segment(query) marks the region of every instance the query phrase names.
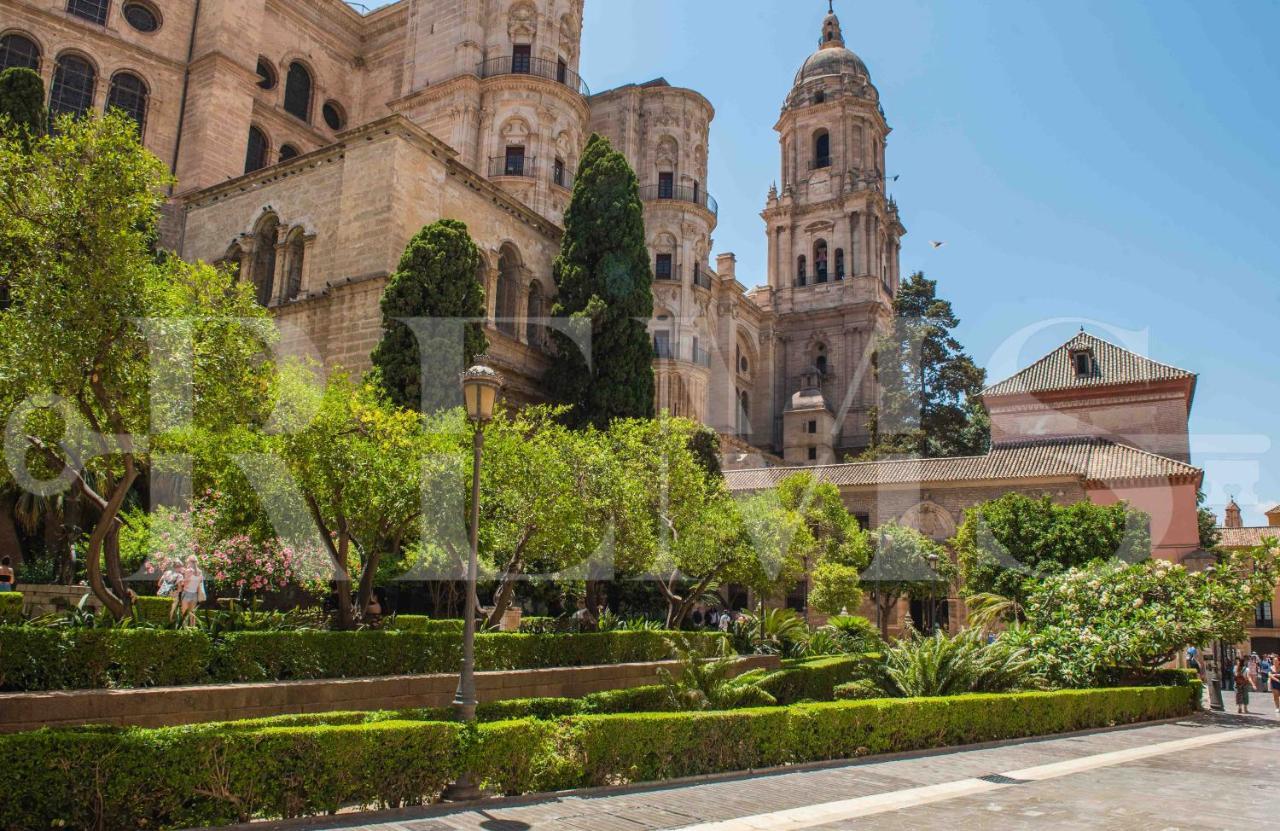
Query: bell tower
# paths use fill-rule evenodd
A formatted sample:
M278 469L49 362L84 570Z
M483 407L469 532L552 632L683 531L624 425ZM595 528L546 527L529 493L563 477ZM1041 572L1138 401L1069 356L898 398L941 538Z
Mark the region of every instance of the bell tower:
M877 338L891 324L893 299L899 286L899 241L905 233L896 205L886 192L885 149L890 129L864 60L847 48L840 20L832 6L822 23L817 50L800 67L775 128L780 135L780 186L771 187L763 214L768 236L768 287L756 293L757 301L774 313L775 358L772 397L774 404L774 447L782 449L784 411L796 392L815 389L807 370L818 369L816 389L834 409L831 443L838 458L860 450L870 443L866 420L877 395L869 358Z

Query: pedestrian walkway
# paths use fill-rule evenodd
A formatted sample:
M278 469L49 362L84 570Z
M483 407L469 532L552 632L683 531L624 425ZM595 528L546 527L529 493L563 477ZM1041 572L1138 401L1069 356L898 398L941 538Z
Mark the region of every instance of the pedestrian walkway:
M945 824L950 829L1060 828L1225 827L1252 820L1252 806L1236 811L1237 801L1257 804L1257 821L1264 825L1274 817L1264 798L1280 773L1280 734L1276 720L1204 714L1182 721L1059 738L1023 741L999 746L765 774L718 778L690 783L508 801L498 800L471 807L438 806L378 816L358 815L267 827L359 831L776 831L784 829L917 828L929 823ZM1190 816L1209 816L1202 805L1206 792L1233 809L1206 825L1185 821ZM1194 788L1187 787L1190 777L1201 777Z

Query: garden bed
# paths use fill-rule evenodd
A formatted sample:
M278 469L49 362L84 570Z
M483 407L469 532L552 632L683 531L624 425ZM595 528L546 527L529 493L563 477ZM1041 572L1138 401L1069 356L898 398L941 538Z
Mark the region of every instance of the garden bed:
M61 822L65 827L119 829L214 826L252 819L326 814L345 807L424 804L436 800L445 784L469 768L491 792L511 795L640 782L1050 734L1188 715L1198 707L1198 684L1178 686L958 696L946 698L849 701L715 712L644 713L498 721L471 727L449 722L411 720L409 713L370 722L368 715L353 714L348 723L317 724L264 722L158 729L108 729L47 730L0 737L10 788L0 807L0 828L47 828Z
M0 627L0 691L125 688L336 678L359 678L456 672L461 663L461 636L456 634L395 631L324 631L234 632L213 636L197 630L47 628L28 626ZM648 630L556 635L489 633L476 635L476 661L478 670L512 670L650 662L670 658L669 633ZM724 635L698 634L689 637L708 646Z

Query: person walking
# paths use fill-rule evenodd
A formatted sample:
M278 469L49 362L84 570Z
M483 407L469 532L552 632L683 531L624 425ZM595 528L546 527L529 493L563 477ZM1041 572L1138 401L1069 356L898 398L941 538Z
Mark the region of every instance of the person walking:
M1241 655L1236 662L1233 677L1235 684L1235 700L1238 714L1250 714L1248 707L1249 701L1249 691L1256 688L1249 673L1248 660Z
M1276 715L1280 715L1280 655L1274 653L1270 658L1268 666L1267 685L1270 690Z
M164 570L157 582L157 596L171 599L168 617L171 623L175 620L179 606L180 587L183 579L182 563L176 559L171 559L166 564Z
M180 600L180 612L183 625L195 625L197 621L195 612L199 604L207 598L204 586L204 576L194 555L189 555L186 561L186 566L183 571Z
M5 592L14 591L16 587L16 575L14 570L11 565L10 557L6 556L0 559L0 592Z

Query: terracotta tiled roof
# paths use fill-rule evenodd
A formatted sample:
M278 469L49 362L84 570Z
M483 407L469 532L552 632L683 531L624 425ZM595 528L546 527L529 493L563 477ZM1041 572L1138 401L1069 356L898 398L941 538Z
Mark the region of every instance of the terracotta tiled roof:
M1013 376L986 389L983 393L984 397L1030 393L1125 384L1147 383L1196 377L1194 373L1160 363L1086 333L1081 332L1065 344ZM1071 356L1074 351L1092 350L1097 371L1083 376L1077 375Z
M783 467L725 472L729 490L741 491L758 490L775 486L783 479L796 472L807 471L838 486L860 486L953 481L1073 477L1088 481L1115 481L1139 479L1199 478L1200 470L1190 465L1095 437L1010 443L996 446L988 455L975 457L878 461L809 467Z
M1264 538L1269 537L1280 539L1280 527L1264 526L1256 526L1252 527L1232 528L1221 527L1217 529L1221 537L1221 546L1225 548L1253 548L1261 545Z

